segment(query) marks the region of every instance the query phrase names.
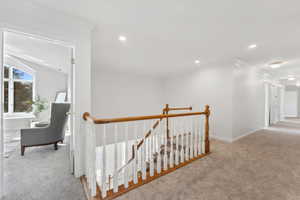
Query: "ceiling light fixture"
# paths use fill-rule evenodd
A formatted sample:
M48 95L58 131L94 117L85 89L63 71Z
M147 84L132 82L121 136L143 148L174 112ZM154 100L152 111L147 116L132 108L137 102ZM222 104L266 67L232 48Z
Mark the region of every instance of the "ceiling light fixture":
M253 49L257 48L257 44L252 44L248 46L248 49Z
M269 67L273 69L278 68L280 68L282 64L286 64L285 63L284 61L277 61L273 62L267 65L269 66Z
M294 81L295 79L295 77L291 75L289 75L288 78L289 81Z
M119 37L119 41L123 42L127 41L127 38L124 36L120 35Z
M279 64L270 64L269 67L273 69L280 68L282 66Z
M195 64L199 64L200 62L200 60L195 60Z
M300 87L300 81L297 81L296 86L299 87Z

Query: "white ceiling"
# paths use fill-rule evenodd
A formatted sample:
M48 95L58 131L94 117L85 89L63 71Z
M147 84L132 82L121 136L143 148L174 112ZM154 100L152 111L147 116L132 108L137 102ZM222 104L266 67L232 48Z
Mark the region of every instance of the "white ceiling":
M23 35L10 32L5 32L5 54L7 54L30 62L35 63L43 67L47 67L53 70L60 71L68 74L71 64L71 51L69 48L59 45L53 43L48 41L35 38Z
M180 0L129 0L125 1L109 0L32 0L41 5L56 9L74 16L84 18L92 22L97 26L93 34L93 62L95 66L123 70L129 70L139 73L158 76L166 76L172 73L178 73L208 65L233 65L237 58L241 59L250 64L259 64L264 65L273 60L280 59L291 61L300 59L298 53L300 49L300 0L254 0L248 1L228 0L224 1L216 0ZM127 37L127 42L123 44L118 39L119 34ZM247 46L254 43L258 45L257 49L248 50ZM195 66L194 59L200 59L201 63Z

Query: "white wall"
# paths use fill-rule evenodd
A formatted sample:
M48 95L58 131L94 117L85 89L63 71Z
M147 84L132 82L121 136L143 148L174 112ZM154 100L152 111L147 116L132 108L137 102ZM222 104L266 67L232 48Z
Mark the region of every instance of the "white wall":
M284 103L285 111L285 117L296 117L300 116L300 88L299 88L295 86L286 86L285 93L285 99Z
M101 118L108 118L132 116L159 114L161 113L164 105L164 102L162 96L162 82L158 79L145 76L141 76L136 74L119 72L104 70L99 67L92 69L92 103L93 111L92 115ZM112 142L113 137L108 137L109 141ZM106 134L109 136L113 136L113 134ZM98 133L102 129L97 129ZM118 139L123 140L120 136ZM141 130L139 133L143 135ZM108 131L113 131L110 128Z
M227 141L231 141L243 135L264 127L264 107L265 101L264 84L262 72L256 66L248 66L246 65L237 69L229 66L220 67L214 66L210 66L202 67L192 72L188 72L178 76L174 76L167 79L158 79L118 72L111 72L97 68L93 69L93 115L101 118L122 116L155 114L160 113L163 105L167 103L171 106L192 106L195 111L203 111L206 104L211 105L211 119L210 117L211 136ZM109 131L113 132L112 127ZM123 140L120 136L119 140Z
M193 109L197 111L204 111L204 106L207 104L211 106L211 121L210 119L211 127L211 135L227 141L231 140L232 136L232 85L233 77L231 68L225 66L223 67L209 66L205 67L201 66L198 70L179 76L170 78L165 81L164 92L165 101L169 103L172 106L193 106Z
M233 86L233 94L232 98L233 104L232 110L233 116L233 140L252 132L256 130L264 128L265 116L265 92L263 72L261 71L259 66L250 66L242 62L239 67L235 67L233 70L234 77Z
M101 70L101 68L92 68L92 96L93 114L99 117L112 117L144 115L157 114L162 112L163 104L161 82L159 79L127 73L116 72L114 71Z
M37 35L65 42L74 45L76 50L75 55L76 55L75 82L75 105L74 109L76 126L74 131L75 139L75 146L78 147L75 151L75 175L80 176L83 172L82 158L83 158L80 146L82 146L83 136L80 132L80 125L82 113L86 111L91 111L91 77L90 73L91 63L91 38L90 31L92 27L80 19L74 18L52 10L38 6L27 1L9 0L11 1L0 0L0 28L6 28Z

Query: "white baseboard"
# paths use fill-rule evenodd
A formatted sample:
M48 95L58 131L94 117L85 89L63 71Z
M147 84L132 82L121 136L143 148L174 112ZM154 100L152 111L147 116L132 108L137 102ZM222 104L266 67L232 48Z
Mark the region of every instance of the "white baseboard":
M229 143L232 143L242 138L252 134L260 130L264 129L265 128L261 128L251 131L248 132L244 134L234 138L228 138L220 136L214 135L209 136L214 139Z
M232 139L232 142L234 142L240 139L242 139L242 138L252 134L260 130L265 129L263 128L258 128L260 129L256 129L248 132L244 134L239 136Z
M210 139L211 138L225 142L230 143L231 143L232 140L230 138L222 137L223 136L210 135Z
M286 115L283 117L292 117L290 118L298 117L298 115Z

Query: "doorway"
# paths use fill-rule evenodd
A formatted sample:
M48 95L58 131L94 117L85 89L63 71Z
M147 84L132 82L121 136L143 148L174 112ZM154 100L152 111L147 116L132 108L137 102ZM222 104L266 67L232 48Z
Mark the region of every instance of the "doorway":
M51 106L53 102L70 104L71 106L68 116L68 120L66 124L64 143L60 144L59 148L64 154L69 172L73 172L73 149L74 139L73 135L74 123L74 73L75 63L74 65L75 50L73 46L65 43L34 35L31 35L10 30L5 30L1 37L3 45L0 52L2 57L1 68L1 97L2 101L1 108L1 170L2 194L10 195L8 185L14 181L14 176L17 169L11 166L19 166L21 170L26 166L33 165L24 170L32 170L47 158L49 163L51 163L51 159L64 158L64 157L57 157L51 158L54 153L53 146L33 147L28 149L23 158L20 154L20 130L39 127L42 124L50 123L51 115ZM36 171L36 177L40 173Z
M298 91L296 90L291 90L289 91L285 91L285 110L284 108L285 113L285 117L298 117Z
M265 84L265 128L266 128L279 122L283 120L284 116L284 88L282 85L274 84L267 82Z

